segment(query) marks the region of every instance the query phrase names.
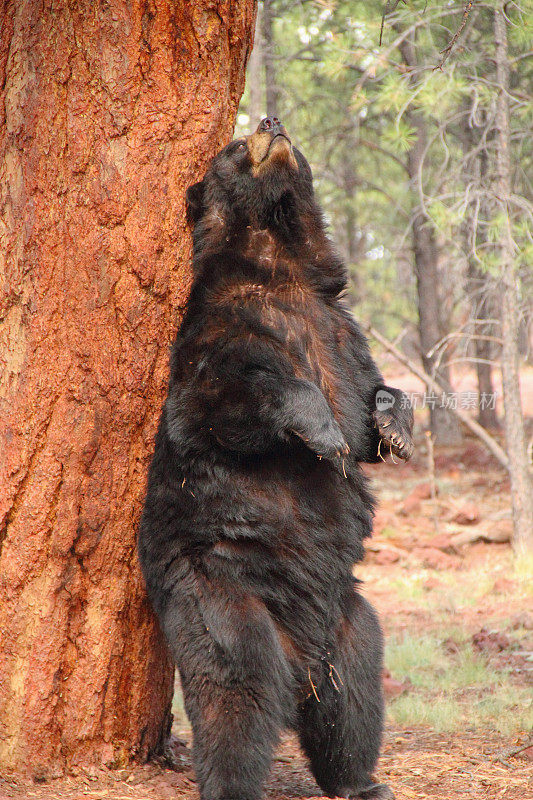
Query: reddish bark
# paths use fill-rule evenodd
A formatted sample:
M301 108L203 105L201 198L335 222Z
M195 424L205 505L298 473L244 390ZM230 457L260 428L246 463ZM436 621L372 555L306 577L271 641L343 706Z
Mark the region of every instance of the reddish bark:
M184 191L203 169L208 158L230 137L253 30L254 4L244 0L174 0L56 1L16 0L0 5L0 164L1 222L0 325L0 771L50 775L87 763L118 763L146 755L157 746L168 725L173 668L146 601L136 558L135 537L157 417L167 378L168 350L189 285L189 235L184 218Z

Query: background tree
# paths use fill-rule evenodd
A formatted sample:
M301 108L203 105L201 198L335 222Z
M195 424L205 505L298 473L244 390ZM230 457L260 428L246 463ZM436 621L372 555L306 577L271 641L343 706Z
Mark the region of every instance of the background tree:
M262 31L262 22L263 14L262 3L257 8L253 49L250 55L247 74L248 78L249 91L248 114L250 130L255 130L261 120L265 115L264 93L265 83L265 79L263 73L265 68L264 61L264 45Z
M276 11L274 1L272 0L263 0L262 7L262 13L260 17L260 24L261 39L263 47L263 59L265 75L266 111L267 116L276 115L279 104L279 90L275 65L275 44L273 28L273 23Z
M158 412L166 385L169 347L189 285L189 236L184 217L184 193L211 155L230 138L252 36L254 3L196 2L59 0L50 5L26 0L2 3L0 14L1 155L0 392L0 772L28 772L38 778L90 763L120 764L153 751L167 732L174 671L146 600L135 553L135 537Z
M440 385L451 391L450 371L447 365L438 363L438 345L450 333L450 319L446 313L445 292L439 266L439 250L435 228L430 215L424 204L423 169L424 161L429 145L428 138L430 121L425 111L414 103L405 108L404 116L412 140L407 153L407 170L409 174L413 208L410 223L417 291L418 326L422 362L425 372L438 379ZM430 408L430 428L437 443L456 444L461 440L458 421L442 401L437 401ZM405 33L397 24L396 31L400 34L398 48L403 60L402 71L409 76L410 86L414 98L421 87L416 45L417 29Z
M487 199L481 189L489 179L488 156L484 135L478 141L474 121L476 111L473 99L468 114L464 114L461 126L465 169L470 177L471 185L475 187L475 195L467 205L463 229L464 241L463 248L467 262L467 272L466 289L470 303L470 328L475 334L472 344L472 348L476 367L479 396L493 396L495 392L493 376L493 360L497 350L494 344L499 331L496 323L499 313L496 299L497 295L494 277L490 272L482 269L477 252L480 247L486 253L488 243L484 229L479 226L479 219L488 219ZM496 429L499 425L495 405L480 403L478 409L478 421L487 429ZM480 110L479 126L486 132L487 119L485 110Z
M502 349L501 356L502 381L505 412L504 423L507 443L515 535L514 540L515 547L520 553L533 548L533 481L529 468L526 446L526 436L521 404L519 373L519 353L518 346L519 312L518 265L516 257L517 244L513 236L514 218L511 172L511 132L509 108L510 80L507 29L507 16L504 3L498 3L494 9L494 24L496 83L495 142L496 148L496 192L493 204L496 210L497 224L501 231L497 243L501 264L501 276L499 285L502 299L501 324Z

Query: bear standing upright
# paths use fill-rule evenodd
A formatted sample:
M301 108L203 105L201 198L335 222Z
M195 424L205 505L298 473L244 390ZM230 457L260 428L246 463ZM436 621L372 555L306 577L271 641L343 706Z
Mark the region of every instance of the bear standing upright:
M193 758L202 800L255 800L259 798L281 730L296 729L318 784L330 796L384 799L394 797L386 785L373 783L372 774L378 757L383 723L381 683L382 637L375 611L359 593L352 566L363 557L363 539L371 534L373 502L359 464L374 461L389 450L406 459L412 451L412 415L398 390L385 387L358 326L338 298L346 283L345 270L326 235L321 212L314 197L310 167L277 118L266 118L254 134L233 141L214 158L204 179L187 191L188 216L194 228L193 284L184 318L173 349L168 396L161 415L139 536L140 558L148 592L180 672L186 709L193 729ZM376 409L377 393L386 391L390 407Z

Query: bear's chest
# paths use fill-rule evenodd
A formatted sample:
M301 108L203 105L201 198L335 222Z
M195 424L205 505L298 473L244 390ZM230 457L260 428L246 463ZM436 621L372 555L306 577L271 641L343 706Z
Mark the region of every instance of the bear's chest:
M310 380L319 385L334 411L339 410L339 400L343 395L352 394L355 389L352 385L356 372L356 365L349 347L345 347L345 332L342 317L324 303L301 290L291 287L285 298L265 298L261 312L263 321L275 331L281 347L292 362L296 377Z
M342 313L288 271L274 269L271 282L266 283L247 281L231 282L218 293L213 311L224 310L224 319L230 321L236 337L250 341L261 339L291 363L295 377L311 381L319 386L337 418L345 417L352 405L358 405L357 364L347 343L350 338Z

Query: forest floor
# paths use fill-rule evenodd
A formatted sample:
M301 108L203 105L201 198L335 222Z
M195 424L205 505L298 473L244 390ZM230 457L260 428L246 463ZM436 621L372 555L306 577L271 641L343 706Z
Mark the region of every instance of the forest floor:
M388 700L387 731L376 777L392 786L398 800L427 799L531 800L533 796L533 563L514 559L508 542L511 531L508 479L497 464L473 438L454 448L439 448L435 454L436 497L432 497L427 445L421 433L415 458L408 464L379 464L368 468L379 499L374 532L365 561L355 572L364 583L362 589L379 611L387 639L384 685ZM108 798L114 800L197 800L198 795L190 762L190 734L177 691L175 702L174 770L165 763L119 770L101 770L44 784L15 784L0 781L0 799L75 800L82 798ZM318 798L321 794L293 737L286 736L279 747L267 788L267 798Z

